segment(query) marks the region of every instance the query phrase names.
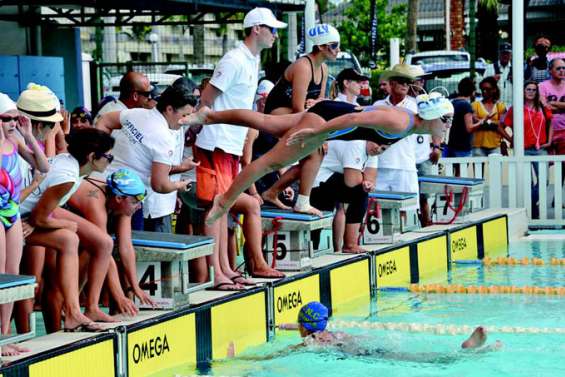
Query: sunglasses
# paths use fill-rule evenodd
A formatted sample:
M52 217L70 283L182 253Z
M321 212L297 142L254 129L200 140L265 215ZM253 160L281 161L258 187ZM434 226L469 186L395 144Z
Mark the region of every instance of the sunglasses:
M90 116L86 113L83 112L79 113L75 113L71 114L71 118L74 119L86 119Z
M447 124L451 124L453 120L453 116L443 115L445 116L441 116L440 119L443 123Z
M332 50L335 50L339 48L340 44L339 42L333 42L335 43L330 43L326 45Z
M554 70L561 71L565 70L565 66L558 66L554 67L556 69Z
M409 85L413 84L413 80L412 80L405 78L398 77L390 80L393 81L394 81L398 83L398 84L405 85Z
M100 155L99 153L99 158L103 158L107 159L108 163L112 163L112 162L114 159L114 155L113 155L109 153L101 153Z
M144 97L149 98L150 98L151 94L151 91L142 91L136 90L135 92Z
M111 174L111 178L112 188L114 189L124 196L128 197L132 197L136 199L139 202L143 202L147 195L147 191L146 191L142 194L131 195L131 194L126 193L119 189L119 188L115 182L114 180L114 176L112 175Z
M19 121L18 120L18 116L10 117L12 116L0 116L0 120L3 122L7 122L6 123L14 121L15 122Z
M277 28L273 27L263 24L259 26L265 28L266 28L274 35L278 34L277 33Z

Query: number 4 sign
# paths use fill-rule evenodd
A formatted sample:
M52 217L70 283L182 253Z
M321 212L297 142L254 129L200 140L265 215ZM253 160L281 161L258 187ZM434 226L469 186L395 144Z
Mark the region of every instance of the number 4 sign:
M152 298L161 298L161 267L160 262L139 262L139 260L136 264L137 268L137 272L138 276L141 276L139 283L141 289L148 292Z

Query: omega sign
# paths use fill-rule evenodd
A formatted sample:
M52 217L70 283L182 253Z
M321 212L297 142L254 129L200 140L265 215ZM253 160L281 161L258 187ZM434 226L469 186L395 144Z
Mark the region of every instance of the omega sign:
M295 292L290 292L285 295L277 297L277 308L278 314L282 312L289 309L298 308L302 306L302 300L300 290Z
M379 263L378 266L378 276L381 277L393 274L393 273L397 272L396 262L393 258L392 260L388 260L383 263Z
M158 336L142 343L136 343L133 348L133 361L137 364L145 360L150 359L161 356L166 352L170 352L169 344L166 335L163 335L163 337Z
M467 241L465 237L459 237L461 238L453 239L452 238L451 244L451 248L453 253L464 250L467 248Z

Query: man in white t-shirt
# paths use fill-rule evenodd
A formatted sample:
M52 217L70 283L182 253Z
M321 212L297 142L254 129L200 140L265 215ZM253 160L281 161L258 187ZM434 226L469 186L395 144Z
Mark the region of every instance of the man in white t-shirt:
M334 236L334 250L352 253L357 253L366 251L358 246L357 242L360 226L367 208L368 193L373 189L373 183L365 181L363 173L371 156L379 154L380 148L376 143L358 140L352 141L330 140L328 144L328 150L323 160L313 185L311 196L311 204L316 208L327 211L333 211L340 202L345 208L345 233L342 226L334 224L333 228ZM370 162L374 168L374 159ZM343 238L343 249L341 244Z
M149 109L154 107L155 103L151 97L151 92L152 88L149 80L143 73L131 71L127 73L121 78L119 86L120 90L119 98L109 101L100 108L94 120L94 125L102 115L111 112L135 108L144 108Z
M257 85L260 60L260 52L264 49L271 48L277 36L276 29L287 27L285 23L278 21L268 8L255 8L246 14L243 24L245 31L245 39L240 45L226 54L217 65L210 81L201 94L201 105L210 107L216 110L241 109L252 109ZM239 170L239 163L248 129L228 124L216 124L205 126L196 138L195 158L202 164L197 170L197 198L202 205L209 207L215 195L226 192ZM264 260L261 248L261 223L259 201L246 194L242 194L231 210L244 214L244 231L250 258L249 263L252 275L259 277L282 277L281 273L270 268ZM205 234L214 236L216 241L215 251L210 261L214 268L216 288L223 290L240 289L251 282L232 270L227 257L227 215L222 220L217 222L212 226L205 226Z
M185 191L189 182L185 180L173 179L172 175L184 172L196 166L190 157L182 161L179 144L183 142L179 121L183 117L191 113L196 104L195 99L190 92L181 87L168 87L160 97L156 109L131 109L108 113L102 116L95 127L112 133L116 140L113 152L115 159L107 170L108 175L121 168L129 168L140 176L147 190L147 197L143 206L143 213L145 221L145 230L167 232L172 232L171 217L176 205L177 191Z

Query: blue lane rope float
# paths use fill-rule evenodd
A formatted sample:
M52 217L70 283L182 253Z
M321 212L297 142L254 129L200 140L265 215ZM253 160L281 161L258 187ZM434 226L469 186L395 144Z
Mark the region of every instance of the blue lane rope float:
M410 291L408 287L377 287L378 292L379 291L386 292L408 292Z

